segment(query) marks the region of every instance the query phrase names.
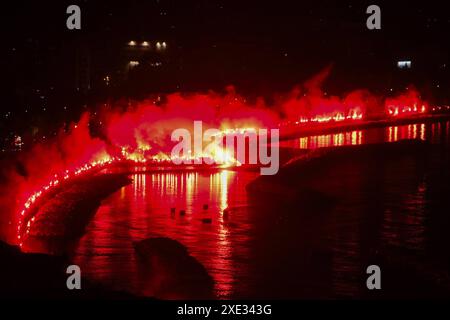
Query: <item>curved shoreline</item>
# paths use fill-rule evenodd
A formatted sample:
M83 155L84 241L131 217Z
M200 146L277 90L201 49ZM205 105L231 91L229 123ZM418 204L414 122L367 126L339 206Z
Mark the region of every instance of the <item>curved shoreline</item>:
M294 126L292 129L288 128L280 128L280 140L287 140L305 137L307 136L346 132L356 130L361 130L373 128L381 128L391 126L397 126L422 123L429 123L450 120L450 114L426 114L428 115L418 117L398 118L393 119L373 120L367 121L363 120L359 121L346 122L330 124L318 124L312 127L308 124L309 128L300 126Z
M103 200L113 193L131 182L127 174L103 174L91 175L77 179L61 187L50 195L40 201L39 205L34 208L34 214L28 219L33 219L33 223L23 239L22 248L23 252L35 252L55 254L64 254L66 245L76 240L82 236L86 227L97 210Z

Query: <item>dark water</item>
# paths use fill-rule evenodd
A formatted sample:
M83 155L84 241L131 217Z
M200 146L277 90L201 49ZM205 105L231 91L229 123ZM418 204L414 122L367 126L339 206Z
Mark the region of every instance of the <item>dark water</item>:
M404 139L423 139L440 146L424 171L408 161L370 171L359 168L349 168L349 181L342 181L350 188L343 191L342 201L323 212L300 208L298 214L288 219L282 211L259 207L258 199L250 201L245 188L248 183L257 177L259 173L226 171L211 173L155 173L134 175L132 184L124 187L103 202L74 253L74 262L82 267L84 275L113 287L143 295L146 291L139 276L132 242L154 236L163 236L178 240L204 265L215 281L215 292L219 298L296 298L363 297L360 275L365 271L366 263L377 257L376 248L388 248L384 255L399 257L405 265L433 274L447 268L450 261L447 248L449 238L447 229L450 211L447 203L449 174L448 163L449 121L384 128L380 128L303 138L283 143L287 146L309 149L380 142L392 142ZM233 209L228 219L223 218L223 210L228 207ZM435 262L431 268L421 262L423 258ZM211 218L213 223L203 223L201 218ZM170 213L171 207L178 208L175 216ZM186 210L186 216L178 214L181 209ZM207 211L202 207L208 203Z

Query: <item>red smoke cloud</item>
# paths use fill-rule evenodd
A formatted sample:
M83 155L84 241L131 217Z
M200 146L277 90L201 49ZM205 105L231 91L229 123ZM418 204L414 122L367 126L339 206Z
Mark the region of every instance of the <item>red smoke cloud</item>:
M130 110L113 112L105 114L103 121L107 124L104 134L112 145L133 149L141 147L149 148L152 155L161 152L169 152L173 144L170 140L171 133L174 129L181 128L192 129L193 121L202 121L205 128L231 129L251 127L256 128L261 127L276 128L279 121L278 115L264 104L261 98L256 103L251 104L244 98L236 93L233 87L228 87L225 95L210 92L206 94L184 94L176 93L168 95L163 102L156 106L154 101L142 101Z
M389 116L398 117L410 116L412 114L418 114L426 112L428 109L428 103L422 100L418 91L413 87L407 89L404 93L392 98L387 98L385 101L385 108L386 112Z
M106 143L100 139L91 136L89 128L89 114L84 114L77 124L72 124L66 133L61 129L54 139L36 144L30 150L19 153L16 159L12 159L2 167L2 178L4 181L0 188L1 196L0 203L1 209L0 222L3 227L0 230L4 238L6 231L12 231L4 227L14 225L18 218L18 213L31 195L41 189L43 185L47 185L56 175L64 175L67 170L72 171L79 167L97 160L107 155Z
M326 68L314 77L303 84L294 89L285 101L282 101L282 110L288 121L298 121L302 119L322 119L334 118L341 116L345 118L349 117L352 118L354 114L363 115L373 112L377 105L377 98L367 90L356 90L349 93L342 97L329 95L322 90L323 83L328 78L330 72L330 68Z

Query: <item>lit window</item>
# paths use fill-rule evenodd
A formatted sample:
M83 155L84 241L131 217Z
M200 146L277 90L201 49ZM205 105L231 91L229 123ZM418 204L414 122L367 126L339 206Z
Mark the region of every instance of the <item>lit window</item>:
M398 61L397 64L398 68L403 69L410 69L411 67L411 63L412 65L411 61L407 60L403 61Z

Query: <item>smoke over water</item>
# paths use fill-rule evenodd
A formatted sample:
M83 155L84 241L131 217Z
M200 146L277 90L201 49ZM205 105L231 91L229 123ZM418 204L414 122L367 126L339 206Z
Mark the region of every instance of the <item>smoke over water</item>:
M307 122L311 120L315 121L335 119L335 120L351 118L354 119L361 119L363 115L371 114L380 111L378 107L380 104L378 99L367 90L362 89L353 91L348 93L342 97L330 95L323 91L322 87L330 72L330 68L327 68L300 86L291 91L290 95L281 104L286 120L293 121Z
M349 120L360 120L372 114L384 114L395 116L404 110L403 104L408 104L410 110L423 111L419 94L414 90L393 99L386 99L375 96L366 90L356 90L341 97L328 95L320 88L331 70L326 69L312 79L297 87L287 94L275 97L270 105L263 97L250 100L236 93L235 89L230 85L222 95L216 92L183 94L176 93L135 103L130 107L122 108L113 106L107 111L102 111L95 119L101 123L100 129L93 130L91 114L84 113L78 122L72 124L68 130L61 129L56 137L38 143L22 152L2 166L0 229L0 236L12 242L19 242L13 236L23 213L42 192L53 186L65 177L81 173L91 165L101 163L122 157L133 160L160 159L167 159L174 144L170 139L172 131L178 128L192 129L194 121L203 121L204 130L214 128L222 130L230 130L244 128L277 128L285 123L296 124L313 121L319 122ZM399 110L390 112L393 106L398 106Z

